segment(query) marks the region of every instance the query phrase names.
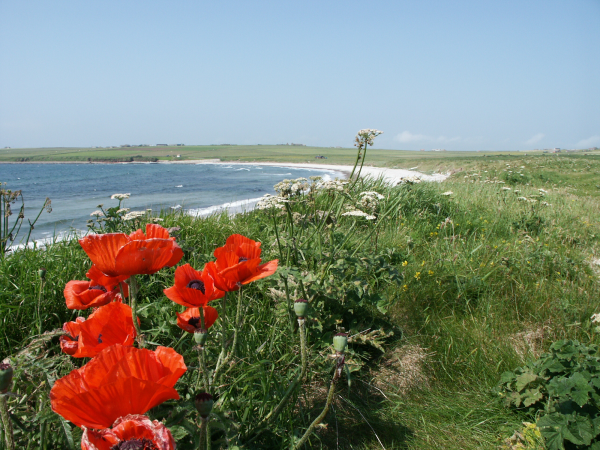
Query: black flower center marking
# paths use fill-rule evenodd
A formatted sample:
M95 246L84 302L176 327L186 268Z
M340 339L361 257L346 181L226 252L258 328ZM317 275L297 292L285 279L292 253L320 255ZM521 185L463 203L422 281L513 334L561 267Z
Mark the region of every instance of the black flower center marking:
M156 444L151 441L147 439L138 439L134 438L129 440L121 442L110 448L113 450L159 450Z
M103 343L102 338L101 340L102 334L99 334L98 339L97 337L98 343Z
M89 290L100 290L106 293L107 291L107 290L104 286L98 285L94 285L96 286L91 286L90 285Z
M188 320L188 324L194 327L195 328L199 328L201 320L200 317L193 317Z
M240 257L238 261L238 264L245 261L248 261L248 258L242 257Z
M204 294L205 294L205 285L203 281L201 280L191 280L187 285L186 287L189 288L199 290Z

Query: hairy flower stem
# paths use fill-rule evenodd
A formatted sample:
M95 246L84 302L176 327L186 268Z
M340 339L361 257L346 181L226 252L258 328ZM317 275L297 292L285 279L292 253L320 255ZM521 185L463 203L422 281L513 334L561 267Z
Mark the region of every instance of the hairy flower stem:
M3 424L4 428L4 432L7 450L15 450L13 431L12 424L10 418L8 407L7 398L8 396L5 394L0 394L0 414Z
M206 436L208 435L207 431L208 425L208 418L201 418L200 436L199 441L199 450L205 450L207 447L207 440Z
M358 149L357 153L357 157L353 168L351 173L349 177L349 178L351 181L355 171L355 170L361 157L361 154L362 146L359 146ZM364 162L364 157L363 160Z
M222 350L217 365L213 374L212 385L217 381L217 378L224 366L230 362L236 351L237 344L239 331L241 327L242 294L242 290L240 286L238 293L238 298L234 328L233 342L230 351L226 357L221 358L221 356L225 354L225 346Z
M199 362L200 368L198 370L202 372L198 378L198 382L201 376L203 383L205 392L209 392L209 388L210 384L209 383L208 370L206 364L206 358L205 353L204 346L198 346L198 352Z
M137 313L137 303L138 285L134 274L129 278L130 292L130 298L133 324L136 331L137 337L137 341L140 348L145 348L144 339L138 322Z
M333 376L328 393L326 404L323 410L315 420L311 423L309 427L294 447L294 450L300 449L308 439L314 430L322 421L325 417L328 412L333 400L335 392L335 388L336 382L339 376L339 371L336 369Z
M283 260L283 253L280 241L278 230L277 222L275 216L275 214L271 214L273 220L275 233L279 251L280 259L282 262Z
M297 386L303 381L307 371L307 348L306 343L305 320L303 317L299 317L298 319L301 351L301 372L297 378L292 382L285 394L275 409L268 414L259 424L259 426L265 423L275 420L288 402L291 396L296 389Z
M224 350L226 342L227 323L226 302L227 296L227 292L225 292L225 294L222 299L222 315L221 319L222 325L221 342L222 346L222 350Z
M282 277L284 283L287 305L289 319L290 333L294 333L294 319L293 315L294 313L292 312L293 308L292 302L289 294L289 290L288 281L286 276Z
M45 284L45 279L42 278L40 281L40 287L38 297L37 312L38 330L38 334L42 334L42 319L40 313L41 304L43 300L43 295Z

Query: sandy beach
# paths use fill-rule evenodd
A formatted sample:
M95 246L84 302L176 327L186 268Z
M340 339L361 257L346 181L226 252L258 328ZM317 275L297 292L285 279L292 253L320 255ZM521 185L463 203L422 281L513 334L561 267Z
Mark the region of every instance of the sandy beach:
M209 160L160 161L161 164L212 164L266 166L312 169L337 171L342 173L348 178L354 166L346 165L299 163L269 162L223 162L217 159ZM395 184L406 178L416 177L424 181L435 181L439 182L444 180L449 176L445 174L437 174L429 175L410 170L385 168L369 166L363 166L361 176L366 177L371 177L376 179L381 177L386 181Z

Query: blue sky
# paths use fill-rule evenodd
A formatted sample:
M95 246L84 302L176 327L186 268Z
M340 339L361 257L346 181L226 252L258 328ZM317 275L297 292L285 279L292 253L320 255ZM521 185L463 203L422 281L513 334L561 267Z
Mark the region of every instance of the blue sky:
M363 127L383 130L374 147L391 149L512 150L555 147L574 148L600 146L600 0L460 1L308 1L161 1L145 0L61 1L0 0L0 147L90 146L169 143L202 144L272 144L292 142L321 146L352 146L354 134Z

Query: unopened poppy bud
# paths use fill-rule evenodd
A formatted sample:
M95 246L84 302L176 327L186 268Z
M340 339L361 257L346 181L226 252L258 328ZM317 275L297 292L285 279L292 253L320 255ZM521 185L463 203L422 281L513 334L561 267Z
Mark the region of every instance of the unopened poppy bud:
M304 299L299 299L294 302L294 310L297 316L297 317L301 318L305 317L307 309L308 309L308 301Z
M42 268L38 269L38 275L40 279L45 280L46 274L46 270L45 268Z
M336 333L338 334L334 335L333 342L334 349L339 353L343 353L344 352L347 345L348 340L348 336L347 333Z
M7 363L0 363L0 394L5 394L8 390L11 384L13 376L13 368Z
M195 342L199 345L203 345L205 344L207 340L208 334L207 330L202 328L197 330L193 333L193 334Z
M210 414L212 410L214 402L213 396L208 393L202 392L197 394L195 398L195 406L198 412L202 418L207 418Z

